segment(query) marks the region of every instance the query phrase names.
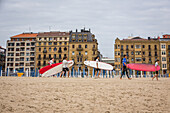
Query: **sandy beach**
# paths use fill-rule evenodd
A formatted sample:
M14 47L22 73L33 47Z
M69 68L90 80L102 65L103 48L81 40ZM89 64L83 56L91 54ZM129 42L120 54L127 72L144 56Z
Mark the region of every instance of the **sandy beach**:
M118 78L107 79L99 78L101 79L83 78L55 78L51 77L49 78L45 78L13 77L0 77L0 113L168 113L170 109L170 78L160 78L158 82L157 80L152 81L151 78L136 78L129 80L125 78L121 80Z

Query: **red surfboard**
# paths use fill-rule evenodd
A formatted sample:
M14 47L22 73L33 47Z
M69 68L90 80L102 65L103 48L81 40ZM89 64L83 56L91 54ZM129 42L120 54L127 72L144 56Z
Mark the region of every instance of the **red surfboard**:
M60 63L56 63L51 65L52 66L49 65L44 67L39 70L39 73L42 74L47 71L54 67L59 65L63 63L61 61Z
M160 66L158 66L157 65L156 70L155 69L155 65L151 64L147 64L135 63L130 63L132 64L127 64L127 66L129 69L141 71L158 71L160 70Z

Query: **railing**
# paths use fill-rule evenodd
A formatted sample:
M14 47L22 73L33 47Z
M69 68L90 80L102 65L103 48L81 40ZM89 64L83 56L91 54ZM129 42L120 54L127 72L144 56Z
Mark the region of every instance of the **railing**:
M77 51L83 51L83 48L77 48Z

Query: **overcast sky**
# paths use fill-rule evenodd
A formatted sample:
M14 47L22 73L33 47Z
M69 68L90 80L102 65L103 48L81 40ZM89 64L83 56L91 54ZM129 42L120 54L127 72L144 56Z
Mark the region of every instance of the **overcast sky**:
M144 38L161 36L166 33L170 33L170 0L0 0L0 46L6 46L6 42L11 36L25 32L30 32L28 31L37 32L49 31L49 27L53 31L68 31L73 30L74 32L76 28L79 30L85 26L87 29L91 29L92 33L94 33L99 43L99 49L103 55L108 57L113 58L113 46L115 38L118 37L121 39L126 38L131 35L136 36L140 36Z

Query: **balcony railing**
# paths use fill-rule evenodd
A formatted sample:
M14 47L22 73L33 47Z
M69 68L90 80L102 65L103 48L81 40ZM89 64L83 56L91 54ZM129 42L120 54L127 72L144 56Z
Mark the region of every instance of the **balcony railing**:
M60 51L59 49L58 53L62 53L61 49Z
M77 51L83 51L83 48L77 48Z
M47 53L47 50L43 50L43 53Z
M96 51L98 49L96 48L92 48L92 51Z

